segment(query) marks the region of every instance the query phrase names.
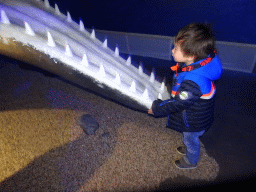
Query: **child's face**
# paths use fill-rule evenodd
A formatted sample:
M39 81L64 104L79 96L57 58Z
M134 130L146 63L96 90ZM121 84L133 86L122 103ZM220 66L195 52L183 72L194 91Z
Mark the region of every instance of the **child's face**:
M186 56L182 50L180 46L180 44L176 43L175 44L175 45L173 49L172 50L172 55L175 61L177 62L181 62L187 64L185 65L189 65L193 63L194 61L194 56Z

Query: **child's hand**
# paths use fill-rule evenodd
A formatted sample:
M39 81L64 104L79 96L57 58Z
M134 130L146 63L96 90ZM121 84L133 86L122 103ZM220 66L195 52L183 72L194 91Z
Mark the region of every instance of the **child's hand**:
M152 108L151 107L148 111L148 113L154 115L153 110L152 112Z

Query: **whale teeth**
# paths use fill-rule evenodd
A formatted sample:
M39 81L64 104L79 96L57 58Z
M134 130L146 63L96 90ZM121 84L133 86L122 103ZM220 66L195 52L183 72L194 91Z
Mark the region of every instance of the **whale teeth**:
M160 90L163 91L164 91L165 87L165 85L164 80L161 84L161 86Z
M117 73L116 72L116 76L114 82L115 80L115 84L116 82L119 86L121 83L120 75Z
M145 99L145 100L149 99L148 90L147 88L146 88L143 94L143 99Z
M73 55L72 51L71 50L69 45L66 46L65 55L66 55L70 57L74 56Z
M106 77L104 76L106 75L104 67L101 63L100 68L98 73L100 78Z
M126 62L126 65L129 66L131 65L131 56L129 56Z
M81 64L87 67L89 66L89 64L88 59L86 53L85 55L84 53L83 58L81 62Z
M150 82L153 83L154 83L155 77L154 69L153 69L150 76Z
M48 30L47 34L48 38L48 46L53 47L57 46L56 45L50 32Z
M133 81L130 88L129 87L129 91L134 92L136 92L136 88L135 81Z
M119 56L119 50L118 46L116 46L114 56L117 57Z
M27 22L25 22L25 29L27 34L33 36L35 36L35 34L33 30Z
M140 62L139 67L139 73L140 75L143 74L143 66L142 62Z
M104 48L107 48L107 39L105 39L102 45Z
M85 29L84 24L82 20L80 20L79 25L79 30L81 31L85 31Z
M163 98L162 99L162 94L160 92L158 95L158 99L162 100Z
M69 12L67 12L67 20L68 22L72 22L72 20L71 16Z
M95 34L95 30L93 29L90 37L93 39L97 38L96 37Z
M46 0L44 1L45 7L50 8L50 4L48 0Z
M1 22L5 24L10 24L9 18L7 16L4 10L1 10Z
M57 4L55 4L55 12L57 15L61 15L59 8Z

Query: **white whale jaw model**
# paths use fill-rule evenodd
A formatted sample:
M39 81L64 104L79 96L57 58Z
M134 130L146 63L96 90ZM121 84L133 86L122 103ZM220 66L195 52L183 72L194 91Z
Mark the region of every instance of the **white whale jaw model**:
M55 3L55 8L51 7L48 0L43 1L39 0L0 0L0 10L1 14L0 25L0 53L28 63L36 66L56 74L72 82L133 109L138 110L145 111L151 107L153 101L158 98L162 99L166 99L170 96L165 87L164 81L161 83L155 80L155 75L153 71L150 76L144 73L141 65L138 69L132 65L130 57L126 60L119 56L119 50L117 46L114 52L107 45L107 39L103 42L99 41L95 36L94 29L91 34L85 30L82 20L79 24L73 22L69 12L67 15L61 14L58 7Z

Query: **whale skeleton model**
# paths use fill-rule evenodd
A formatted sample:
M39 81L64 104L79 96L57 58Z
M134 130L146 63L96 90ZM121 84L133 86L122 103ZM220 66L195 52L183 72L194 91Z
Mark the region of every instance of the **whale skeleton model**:
M119 50L117 46L114 51L107 47L107 39L103 42L97 39L94 30L90 33L86 30L82 21L78 24L73 21L69 12L65 15L61 13L56 3L55 8L51 7L48 0L43 1L39 0L0 0L0 9L1 13L0 28L0 54L20 60L53 73L67 80L133 109L141 111L145 111L151 107L153 100L158 99L167 99L169 94L165 87L164 81L161 83L155 80L154 70L150 75L145 74L141 65L137 68L131 64L131 56L126 60L119 56Z

